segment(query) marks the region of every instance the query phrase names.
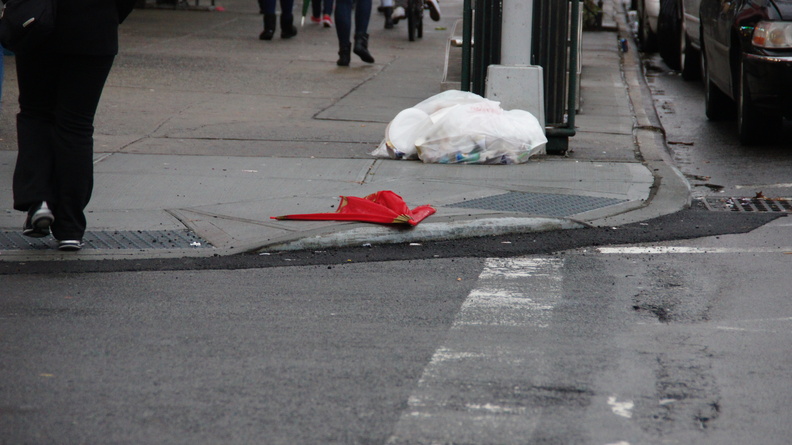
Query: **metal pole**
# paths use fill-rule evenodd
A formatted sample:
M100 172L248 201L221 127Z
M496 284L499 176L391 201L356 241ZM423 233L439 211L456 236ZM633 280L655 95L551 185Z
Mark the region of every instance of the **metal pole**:
M485 34L485 29L487 22L485 0L476 0L475 6L474 23L474 39L475 49L473 53L472 78L472 86L471 91L476 94L484 95L484 71L487 47L488 43Z
M489 49L488 54L487 66L495 64L500 64L501 40L502 20L502 0L489 0L489 13L488 28L489 32L488 41L489 42L488 49Z
M580 49L578 39L578 32L580 21L580 5L578 0L572 0L571 5L571 33L569 69L569 91L567 107L568 118L567 121L567 126L572 132L570 136L574 136L575 132L575 121L577 98L577 73L578 57Z
M471 0L464 0L463 7L463 34L462 57L461 84L460 89L463 91L469 92L471 88L471 49L473 42L471 41L472 37L473 18L472 11Z
M578 5L574 4L579 0L573 0L570 2L571 10L571 32L569 62L570 68L569 72L567 109L568 116L566 125L553 128L547 128L547 136L558 136L571 137L576 135L575 123L577 96L577 65L580 48L579 47L577 32L580 22L580 17Z
M579 50L577 33L580 21L579 12L579 0L573 0L570 2L571 8L571 31L569 59L570 71L569 75L567 105L568 118L565 125L550 127L546 127L546 134L548 139L547 150L548 154L565 154L568 149L568 138L576 135L575 122L577 85L577 63Z

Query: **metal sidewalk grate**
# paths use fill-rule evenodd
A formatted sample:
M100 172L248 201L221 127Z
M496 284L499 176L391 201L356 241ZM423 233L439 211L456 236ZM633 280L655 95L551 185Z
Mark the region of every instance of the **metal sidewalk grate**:
M771 199L767 198L745 197L706 197L703 201L708 210L717 211L746 212L779 212L792 213L792 199L788 198L775 198Z
M628 201L620 199L572 195L509 192L504 194L464 201L448 205L452 207L470 208L499 211L506 211L558 217L565 217Z
M87 231L83 240L85 249L104 249L108 250L131 249L145 250L150 249L182 249L211 247L210 244L193 233L185 230L171 230L167 231ZM32 238L23 236L21 232L1 231L0 236L0 250L45 250L54 248L57 243L51 236L40 238Z

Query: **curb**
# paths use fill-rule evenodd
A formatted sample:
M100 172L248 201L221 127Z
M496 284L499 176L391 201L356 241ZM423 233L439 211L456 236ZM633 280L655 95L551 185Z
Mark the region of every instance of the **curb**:
M375 244L392 244L412 242L442 241L467 238L503 235L530 232L540 232L567 229L578 229L588 227L587 223L563 218L535 217L524 218L507 217L505 218L489 218L441 223L423 223L413 228L400 230L382 227L362 227L340 232L334 232L305 237L292 241L265 246L250 250L256 253L275 251L309 250L370 245Z
M637 222L680 211L692 205L692 188L682 172L675 166L666 139L666 134L655 107L650 90L643 72L640 57L636 50L622 52L622 74L626 84L635 119L633 131L637 148L643 159L643 163L649 170L654 178L651 194L644 205L638 209L592 221L592 225L597 226L618 225ZM614 17L619 38L633 39L626 23L626 11L617 7L617 12Z

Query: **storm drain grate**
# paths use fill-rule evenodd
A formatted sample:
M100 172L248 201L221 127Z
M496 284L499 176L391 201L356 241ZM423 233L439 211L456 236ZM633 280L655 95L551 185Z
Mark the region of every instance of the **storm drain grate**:
M744 212L781 212L792 213L792 199L788 198L775 198L771 199L765 198L733 197L722 198L716 197L705 197L704 202L708 210L719 211Z
M626 200L608 198L573 195L510 192L504 194L468 200L448 205L454 207L526 213L558 217L565 217L625 202Z
M149 249L182 249L211 247L210 244L193 233L188 231L171 230L173 231L87 231L83 240L85 249L105 249L109 250L130 249L144 250ZM25 237L19 232L1 231L0 236L0 250L38 250L51 249L56 246L56 242L52 237L36 238Z

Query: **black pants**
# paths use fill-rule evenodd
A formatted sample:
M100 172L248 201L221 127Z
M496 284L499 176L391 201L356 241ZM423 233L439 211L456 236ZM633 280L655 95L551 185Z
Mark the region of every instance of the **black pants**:
M350 36L352 32L353 12L354 7L354 34L367 34L368 25L370 20L372 5L372 0L336 0L335 14L336 30L340 48L350 45Z
M25 211L35 204L46 200L56 219L51 228L55 239L82 239L86 228L84 210L90 199L93 186L93 121L104 85L113 63L114 56L90 56L50 54L29 54L16 56L20 111L17 116L18 154L13 181L14 209Z

